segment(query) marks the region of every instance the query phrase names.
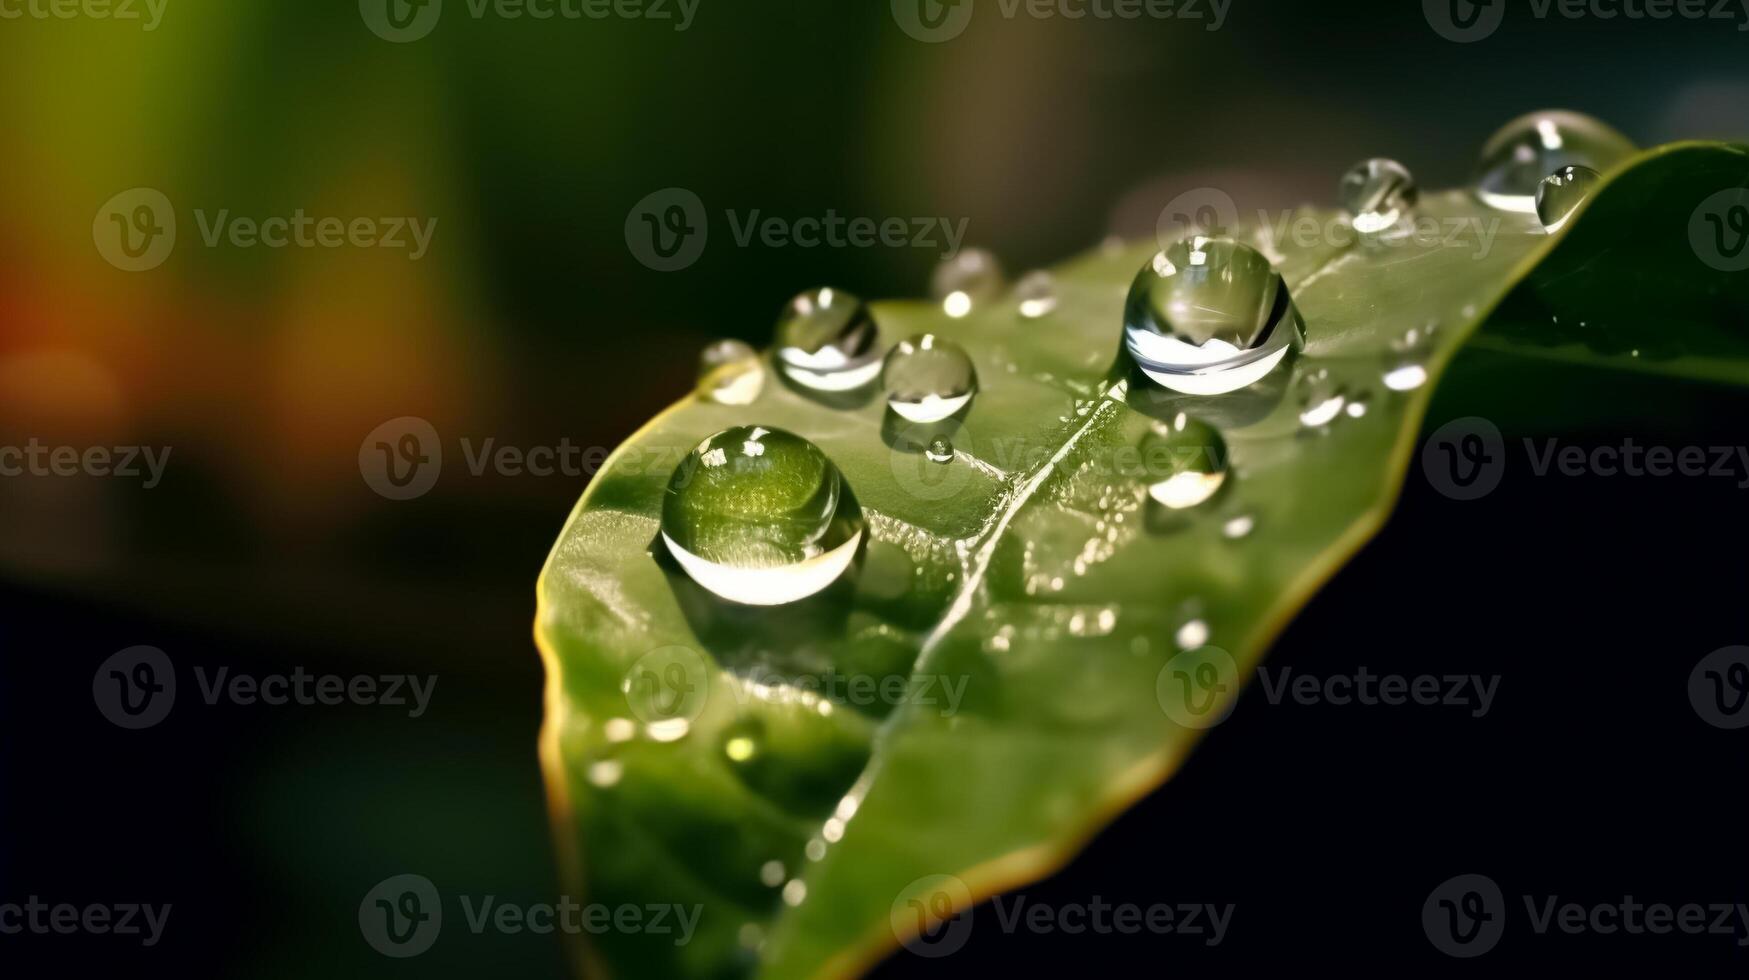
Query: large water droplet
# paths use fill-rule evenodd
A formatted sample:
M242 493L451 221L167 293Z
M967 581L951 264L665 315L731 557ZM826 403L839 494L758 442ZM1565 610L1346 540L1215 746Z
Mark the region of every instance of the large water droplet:
M1180 510L1196 506L1212 498L1225 482L1228 471L1228 455L1225 441L1219 432L1207 423L1180 413L1171 422L1154 422L1138 447L1149 483L1149 495L1156 502L1169 509Z
M1539 186L1536 198L1537 213L1546 230L1552 233L1559 230L1579 207L1592 194L1602 177L1594 168L1578 165L1561 167L1545 178Z
M1000 295L1005 288L1004 275L1000 264L993 254L983 249L970 248L961 250L939 264L933 273L931 287L932 295L941 302L948 315L957 318L967 315L975 306L991 301Z
M763 388L766 371L756 351L749 345L739 340L725 339L710 344L701 351L698 390L704 397L722 404L745 405L755 401Z
M709 591L734 602L763 606L794 602L825 589L848 569L866 530L861 511L837 467L813 443L785 431L760 427L736 427L717 433L700 444L675 468L664 499L660 532L670 552L688 575Z
M960 345L931 334L920 334L899 342L887 355L882 370L882 379L889 406L895 413L912 422L925 423L935 422L953 415L970 402L977 388L976 372L970 357Z
M868 383L879 373L878 329L865 303L855 296L829 287L800 293L786 307L776 329L777 358L787 375L802 386L819 391L849 391Z
M1047 315L1055 310L1059 301L1054 276L1043 270L1037 270L1024 275L1014 289L1020 316L1026 319L1036 319Z
M1267 376L1301 340L1303 326L1283 279L1260 252L1231 240L1193 236L1168 247L1139 272L1132 285L1125 307L1125 336L1127 348L1147 377L1172 390L1193 395L1221 394L1243 388Z
M1353 229L1364 234L1373 234L1395 226L1407 215L1418 199L1418 189L1410 172L1396 161L1385 158L1373 158L1356 165L1345 174L1339 185L1339 202L1352 216Z
M1543 178L1561 168L1575 164L1603 171L1636 152L1636 146L1619 132L1591 116L1565 111L1542 111L1522 116L1504 125L1485 145L1479 159L1475 179L1478 196L1492 207L1535 214L1537 192Z

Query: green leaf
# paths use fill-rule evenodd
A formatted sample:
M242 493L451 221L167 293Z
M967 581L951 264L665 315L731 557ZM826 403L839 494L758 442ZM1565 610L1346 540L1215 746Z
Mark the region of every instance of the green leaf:
M1131 279L1158 246L1149 242L1081 257L1055 270L1059 303L1046 317L1022 319L1011 296L956 320L925 302L875 304L885 342L929 330L970 350L983 388L951 437L960 457L945 467L922 458L923 434L894 423L873 393L825 405L772 378L750 406L688 398L654 420L609 459L564 529L540 581L537 637L550 671L543 749L564 871L575 896L610 906L664 903L702 909L692 938L615 929L590 939L587 962L613 976L781 978L854 975L912 936L915 900L965 903L1051 873L1109 820L1171 775L1292 615L1383 522L1402 482L1433 382L1401 393L1381 383L1407 333L1437 325L1422 360L1432 380L1501 300L1512 297L1483 339L1496 354L1570 359L1716 380L1749 381L1749 277L1708 267L1689 244L1690 215L1712 192L1749 185L1749 156L1740 148L1690 144L1653 151L1619 168L1559 236L1546 235L1530 216L1488 209L1462 190L1424 195L1417 214L1438 223L1439 242L1360 245L1326 240L1339 216L1311 209L1269 228L1240 231L1272 254L1307 324L1305 353L1249 390L1214 398L1177 397L1150 385L1120 354L1121 312ZM666 480L685 452L716 431L742 423L784 428L814 441L840 468L868 517L871 539L858 569L819 596L779 609L730 606L699 588L667 558L657 536ZM1155 422L1185 412L1223 434L1233 470L1216 499L1187 511L1161 512L1129 455ZM1317 371L1365 410L1314 430L1301 423L1298 384ZM690 725L645 725L625 689L676 681ZM1205 716L1183 701L1182 681L1215 705ZM1236 539L1226 529L1238 518L1255 528Z

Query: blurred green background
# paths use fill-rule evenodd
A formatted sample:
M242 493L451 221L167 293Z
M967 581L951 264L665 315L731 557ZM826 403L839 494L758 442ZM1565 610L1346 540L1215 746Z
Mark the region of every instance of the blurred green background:
M931 45L905 35L885 2L701 0L694 22L478 17L453 0L428 36L403 44L382 40L350 0L168 0L156 29L117 19L0 18L0 443L173 446L163 484L49 477L0 479L0 574L8 585L3 891L165 894L189 911L177 958L226 975L560 975L564 962L552 937L462 936L413 964L380 959L358 939L355 903L381 877L414 870L450 891L544 900L555 889L535 749L542 677L530 638L534 578L585 477L469 473L458 443L610 448L692 384L697 349L716 336L764 342L779 305L801 288L830 283L874 298L922 293L939 249L738 246L723 213L960 220L1015 273L1069 256L1113 233L1149 234L1162 204L1191 187L1222 187L1246 212L1332 198L1339 172L1363 155L1395 156L1432 187L1461 182L1481 141L1510 116L1551 105L1596 113L1646 146L1680 137L1749 135L1748 35L1729 22L1538 21L1516 14L1489 40L1455 45L1433 32L1416 2L1232 3L1226 22L1003 19L986 0L963 36ZM440 677L433 708L418 720L381 709L190 708L145 734L111 728L90 708L90 672L117 648L160 645L177 663L333 673L429 672ZM430 252L415 262L397 249L206 246L194 215L285 216L436 220ZM359 445L376 426L400 415L427 418L441 435L446 463L433 491L412 501L386 500L361 479ZM671 186L698 193L712 219L710 242L695 265L663 274L639 264L624 240L628 213L645 195ZM157 188L177 208L179 242L163 266L134 274L107 264L94 243L93 219L116 193ZM138 855L112 834L118 822L163 843L164 855Z

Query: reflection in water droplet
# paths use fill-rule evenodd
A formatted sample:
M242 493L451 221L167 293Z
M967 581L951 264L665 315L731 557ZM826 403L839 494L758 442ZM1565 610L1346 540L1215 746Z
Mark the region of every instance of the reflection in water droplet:
M1546 230L1552 233L1559 230L1579 207L1592 193L1601 179L1599 172L1587 166L1573 165L1559 168L1543 180L1539 186L1536 198L1537 213Z
M1383 384L1392 390L1401 392L1413 390L1425 384L1428 376L1425 366L1417 363L1408 363L1389 368L1383 378Z
M1028 319L1036 319L1047 315L1054 311L1058 304L1057 287L1054 279L1049 272L1038 270L1026 274L1019 282L1015 289L1020 317Z
M865 303L853 295L827 287L797 295L785 309L776 329L777 358L785 373L798 384L817 391L849 391L870 382L879 373L878 329Z
M1418 200L1418 189L1410 172L1396 161L1384 158L1373 158L1358 164L1345 174L1339 185L1339 202L1352 216L1352 227L1363 234L1377 233L1398 224Z
M664 500L660 531L670 553L687 573L703 587L728 600L753 605L774 605L798 601L827 587L849 567L866 529L860 509L836 466L813 443L785 431L760 427L737 427L712 435L687 455L670 478Z
M1204 646L1208 641L1210 634L1207 623L1200 619L1193 619L1182 625L1175 635L1175 641L1181 649L1192 650Z
M1228 453L1224 439L1216 429L1202 421L1180 413L1170 422L1155 422L1143 438L1138 449L1149 486L1149 495L1156 502L1172 510L1179 510L1197 506L1214 496L1224 483L1228 472Z
M969 248L960 251L939 263L933 274L931 288L933 296L940 301L948 315L956 318L965 316L976 306L989 302L999 296L1005 288L1004 277L1000 264L993 254L983 249Z
M1299 417L1302 424L1309 428L1319 428L1327 425L1342 413L1348 401L1346 390L1332 378L1326 369L1315 369L1302 376L1298 382L1300 412Z
M950 441L944 436L936 436L929 444L925 451L925 457L934 463L949 463L955 458L955 450Z
M953 415L970 402L977 389L977 377L971 358L961 346L931 334L920 334L899 342L886 356L882 370L882 380L890 409L911 422L926 423L939 421Z
M1604 123L1586 115L1563 111L1543 111L1516 118L1504 126L1486 143L1479 158L1475 179L1478 197L1495 208L1535 214L1537 190L1544 177L1565 166L1580 165L1603 171L1632 155L1637 149L1630 140Z
M1246 537L1255 529L1255 520L1251 515L1243 514L1229 519L1223 526L1222 530L1223 536L1231 540L1238 540Z
M738 340L726 339L717 341L705 347L700 356L698 391L705 397L720 404L747 405L756 400L763 388L766 371L756 351L750 345Z
M1302 338L1302 323L1281 277L1262 254L1249 246L1229 240L1192 236L1157 254L1135 277L1125 305L1125 342L1130 353L1147 377L1172 390L1193 395L1219 394L1244 388L1266 376Z

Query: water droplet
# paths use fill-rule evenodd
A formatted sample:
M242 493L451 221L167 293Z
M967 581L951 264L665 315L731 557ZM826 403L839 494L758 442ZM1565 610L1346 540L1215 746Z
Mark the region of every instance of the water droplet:
M623 764L617 760L603 760L592 763L588 768L587 777L590 783L599 788L610 788L618 784L623 775Z
M1301 423L1309 428L1322 428L1341 415L1348 401L1345 388L1332 378L1326 369L1317 369L1308 372L1299 379L1298 386Z
M938 264L932 278L932 295L941 302L948 315L956 318L966 316L975 306L989 302L999 296L1005 288L1004 275L999 262L992 253L982 249L971 248L962 250Z
M1160 252L1136 275L1125 306L1125 336L1127 348L1147 377L1172 390L1196 396L1236 391L1266 377L1301 340L1303 328L1284 281L1259 251L1232 240L1192 236Z
M1361 418L1365 416L1369 408L1368 399L1365 394L1358 394L1349 400L1345 412L1351 418Z
M889 406L895 413L912 422L927 423L939 421L953 415L970 402L977 388L976 372L970 357L961 346L931 334L920 334L898 343L887 355L882 370L882 378Z
M710 344L701 351L698 389L703 396L720 404L747 405L756 400L763 387L765 379L764 366L757 353L751 346L739 340L725 339Z
M752 605L775 605L797 601L825 589L849 567L866 530L861 511L837 467L813 443L785 431L760 427L736 427L717 433L698 445L678 466L666 487L660 533L673 557L697 583L727 600Z
M1539 186L1536 197L1536 212L1546 230L1552 233L1559 230L1595 189L1602 177L1597 170L1581 165L1570 165L1558 169L1544 179Z
M1421 327L1412 328L1390 342L1384 361L1383 385L1393 391L1404 392L1417 389L1427 382L1428 374L1425 364L1433 349L1438 326L1437 321L1431 321Z
M786 307L776 329L777 358L787 375L801 386L820 391L849 391L868 383L879 373L878 329L865 303L855 296L827 287L798 294Z
M785 904L794 907L799 906L806 899L807 891L805 883L799 879L793 879L784 885L781 895Z
M628 741L634 737L636 730L636 726L630 719L622 718L613 718L604 723L603 730L605 736L609 742L616 743Z
M1226 444L1220 433L1207 423L1180 413L1169 423L1156 421L1142 440L1138 450L1150 484L1148 493L1152 499L1168 509L1179 510L1197 506L1214 496L1224 483L1228 472L1228 456Z
M1015 288L1020 316L1027 319L1036 319L1047 315L1054 311L1059 303L1055 279L1049 272L1038 270L1024 275Z
M1181 649L1190 650L1201 648L1208 642L1210 632L1206 622L1200 619L1191 619L1180 627L1175 636L1175 640Z
M1601 121L1579 113L1563 111L1538 111L1510 121L1486 142L1479 159L1475 179L1478 196L1492 207L1535 214L1537 190L1544 177L1563 167L1580 165L1603 171L1636 152L1636 147L1630 140Z
M929 444L925 451L926 458L933 462L940 463L949 463L955 458L955 450L950 440L943 436L936 436Z
M1222 532L1223 536L1230 540L1238 540L1246 537L1255 529L1255 518L1248 514L1241 514L1231 518L1223 525Z
M1358 164L1345 174L1339 185L1339 201L1351 215L1353 228L1362 234L1373 234L1397 225L1418 200L1418 189L1410 172L1396 161L1384 158L1373 158Z
M777 860L772 860L765 863L761 868L761 882L768 887L778 887L784 882L786 875L786 870L782 862Z

